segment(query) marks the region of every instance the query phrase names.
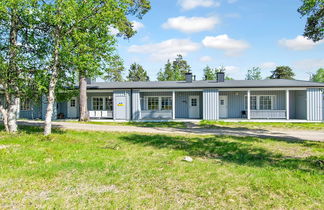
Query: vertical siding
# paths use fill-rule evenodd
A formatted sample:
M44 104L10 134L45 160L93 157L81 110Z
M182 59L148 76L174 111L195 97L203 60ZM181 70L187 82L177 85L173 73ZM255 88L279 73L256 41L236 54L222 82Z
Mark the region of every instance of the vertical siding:
M126 101L125 107L126 109L126 119L122 119L125 120L130 120L131 118L131 97L130 90L117 90L113 92L113 101L114 106L113 119L119 119L118 114L116 110L117 106L116 101L116 97L125 97Z
M323 114L322 113L323 109L322 105L323 102L321 89L317 88L311 88L307 89L307 120L312 121L322 121Z
M296 91L291 91L290 89L289 94L289 119L295 119L296 117L296 105L295 101L296 95Z
M32 110L28 110L26 111L20 110L19 114L19 118L30 119L38 119L42 118L42 112L41 105L37 105L33 104L32 106Z
M203 119L206 120L218 120L219 118L219 94L218 89L204 89L203 92Z
M140 91L138 90L133 90L132 95L132 118L133 120L137 120L141 119L141 106Z

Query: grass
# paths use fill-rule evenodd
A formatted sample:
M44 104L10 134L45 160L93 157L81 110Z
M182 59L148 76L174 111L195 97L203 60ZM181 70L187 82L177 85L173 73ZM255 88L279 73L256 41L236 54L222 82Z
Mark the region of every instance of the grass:
M198 123L168 121L164 122L131 122L133 121L127 122L102 122L92 121L86 122L70 121L66 121L74 123L95 124L100 125L121 126L149 127L175 128L187 128L191 127L200 128L207 128L212 129L227 128L250 129L274 129L307 130L324 130L324 123L310 123L288 122L236 122L214 121L203 120Z
M251 129L272 129L274 128L279 129L287 129L308 130L324 130L324 123L309 123L289 122L233 122L217 121L213 121L203 120L199 123L200 127L215 129L216 128L224 128L228 127L230 128Z
M102 132L56 131L49 137L41 137L41 128L25 127L19 135L9 135L0 131L0 209L15 208L32 209L36 208L65 209L103 208L122 209L178 209L182 208L201 209L214 208L235 209L239 208L314 209L324 209L324 185L323 181L324 159L324 143L303 141L283 141L250 137L150 135L132 133L128 134ZM194 160L190 162L181 161L186 156L191 156Z
M101 125L120 126L126 126L145 127L152 127L171 128L187 128L187 126L185 122L176 122L172 121L160 122L137 122L133 121L121 122L105 122L91 121L87 122L71 121L66 121L72 123L91 124Z

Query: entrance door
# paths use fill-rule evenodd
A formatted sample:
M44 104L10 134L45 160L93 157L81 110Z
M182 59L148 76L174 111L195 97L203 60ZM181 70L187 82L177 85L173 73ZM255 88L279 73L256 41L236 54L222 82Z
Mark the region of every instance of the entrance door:
M122 96L116 96L115 98L116 102L115 100L116 106L115 115L115 119L120 120L125 120L127 119L126 108L126 97Z
M189 99L189 118L191 118L195 119L200 118L200 111L199 96L190 96Z
M76 97L73 97L68 103L68 116L66 117L71 118L77 118L77 101Z
M219 112L220 118L227 118L228 116L228 96L219 96L220 100L219 98Z

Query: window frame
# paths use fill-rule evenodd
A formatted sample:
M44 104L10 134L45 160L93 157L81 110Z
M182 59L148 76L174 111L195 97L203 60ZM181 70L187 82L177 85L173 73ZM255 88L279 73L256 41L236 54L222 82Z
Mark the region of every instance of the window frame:
M146 111L172 111L173 107L173 103L172 96L144 96L144 100L145 104L144 102L145 107L144 107ZM149 98L157 98L158 100L158 109L149 109L149 105L148 102ZM171 105L162 105L162 98L168 98L171 103ZM166 109L162 106L170 106L170 109Z
M32 109L32 104L31 100L27 99L28 100L22 100L20 103L20 108L19 106L20 110L21 111L31 111Z
M91 110L96 111L113 111L114 107L114 103L113 100L114 102L113 96L92 96L91 99ZM94 109L94 100L97 99L102 99L102 109ZM111 104L109 105L107 104L107 100L111 99L109 100L111 100ZM112 108L111 110L109 109Z
M276 95L250 95L250 97L256 97L256 109L251 109L251 108L250 106L250 110L261 110L265 111L270 110L275 110L275 107ZM260 98L262 97L270 97L271 99L271 109L260 109ZM247 95L244 95L244 109L247 110ZM250 105L251 107L251 104Z

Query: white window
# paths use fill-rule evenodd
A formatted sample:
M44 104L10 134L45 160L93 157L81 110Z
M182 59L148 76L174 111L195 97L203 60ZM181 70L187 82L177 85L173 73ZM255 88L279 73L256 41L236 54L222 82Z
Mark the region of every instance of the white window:
M20 108L21 111L27 111L31 110L31 101L29 100L23 100L25 101L21 101Z
M274 100L275 96L268 95L266 96L258 96L252 95L254 96L250 96L250 109L253 110L270 110L274 109ZM245 96L244 101L244 108L247 109L247 96Z
M105 110L112 111L113 109L113 97L111 96L107 97L105 99Z
M93 102L92 105L93 110L104 110L104 98L100 97L94 97L92 101Z
M172 98L170 97L161 97L161 110L172 110Z
M92 110L99 111L113 111L113 97L111 96L107 96L109 97L93 97L92 100Z
M159 110L172 110L173 103L172 102L172 97L165 96L161 97L155 96L148 96L144 98L145 109L148 110L158 111Z
M259 99L259 109L262 110L271 110L272 108L272 96L260 96Z
M159 97L147 97L147 106L148 110L159 110Z
M76 107L76 100L75 99L71 99L70 102L70 107Z

